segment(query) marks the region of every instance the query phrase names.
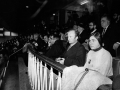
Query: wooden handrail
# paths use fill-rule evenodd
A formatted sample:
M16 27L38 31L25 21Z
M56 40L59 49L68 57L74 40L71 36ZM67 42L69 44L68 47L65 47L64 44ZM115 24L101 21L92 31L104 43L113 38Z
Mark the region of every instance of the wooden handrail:
M27 50L31 52L33 54L40 60L41 60L47 64L48 65L52 67L60 72L63 72L63 70L65 67L66 66L61 64L57 62L56 62L52 59L49 58L44 55L40 54L40 53L35 51L32 46L33 45L29 44L27 46Z

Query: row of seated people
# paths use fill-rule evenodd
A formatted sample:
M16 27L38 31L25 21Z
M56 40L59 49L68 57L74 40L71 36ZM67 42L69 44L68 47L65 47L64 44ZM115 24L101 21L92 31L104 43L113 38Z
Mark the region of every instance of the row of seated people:
M110 53L102 47L101 42L100 34L98 33L94 33L89 39L89 43L90 51L86 51L86 50L83 45L78 42L78 35L79 35L77 31L72 29L71 30L67 32L68 41L67 42L63 40L62 41L60 40L59 39L57 35L53 35L50 39L50 45L48 45L48 41L46 47L48 47L48 46L50 47L45 50L43 48L45 44L46 43L41 40L35 39L35 38L30 40L30 38L28 41L28 38L22 38L19 40L17 39L15 40L19 42L16 42L14 46L18 46L20 45L18 44L23 44L19 46L25 45L24 44L27 42L29 42L35 45L35 49L39 51L42 55L43 54L51 58L57 62L65 65L66 66L68 67L63 70L63 82L69 84L63 84L62 83L63 87L63 90L67 90L69 88L74 88L73 83L78 83L76 82L78 81L74 82L75 78L77 78L76 79L81 77L82 76L77 74L82 74L85 72L86 68L88 68L90 74L87 74L86 77L85 81L83 81L83 85L82 85L77 88L82 88L85 90L87 84L88 85L87 89L86 90L90 90L88 88L92 88L92 90L93 90L99 86L103 84L112 84L112 80L107 77L112 75L112 57ZM68 83L69 79L74 80L70 82L72 83ZM89 84L91 81L91 84L95 84L93 86ZM68 77L67 80L65 79L66 75ZM36 44L37 40L39 45ZM41 53L41 49L43 51L43 53ZM43 45L42 49L40 47ZM64 85L68 85L66 86L64 86ZM40 49L37 48L39 47ZM73 79L71 78L74 77ZM91 77L90 79L88 78ZM41 45L39 44L43 44ZM86 54L87 52L87 56ZM21 42L23 43L20 43ZM77 76L74 76L75 75ZM77 77L78 76L80 77ZM87 81L88 80L90 81ZM82 86L84 87L81 87Z
M54 35L54 37L51 36L49 42L46 43L45 40L45 36L43 41L41 38L37 39L38 35L38 34L33 35L34 39L29 39L29 37L25 38L22 38L16 42L14 49L21 47L27 42L29 42L35 45L35 49L38 51L40 51L40 53L45 55L51 58L57 62L58 62L65 65L69 67L73 65L77 65L78 67L82 67L83 66L84 68L88 67L89 69L94 70L94 69L99 72L103 74L105 68L103 69L101 69L104 62L104 61L108 62L107 61L108 58L111 62L111 56L112 55L108 54L108 56L103 57L107 54L103 54L102 49L105 53L109 53L109 52L105 50L103 50L105 49L100 47L102 47L101 42L102 41L98 39L99 35L97 36L96 37L94 32L92 35L96 38L90 40L90 38L87 40L90 42L88 42L90 46L90 51L86 51L86 50L83 46L83 45L78 42L78 36L79 34L74 30L69 30L71 31L67 32L68 36L68 40L67 42L63 40L62 41L60 40L59 39L57 35ZM95 48L95 46L91 44L90 43L95 43L96 46L96 42L101 45L98 45ZM101 55L103 55L103 56L95 55L99 52L97 51L102 52ZM98 77L95 72L95 74L97 79L100 79L101 77L102 76ZM77 71L75 71L73 74L75 73L77 75L76 73ZM104 76L107 76L106 72ZM103 19L108 19L104 17ZM109 42L109 37L106 41L108 40ZM12 49L8 51L13 51ZM63 72L63 77L64 75L64 70ZM69 44L67 43L68 41L69 43ZM11 48L9 47L8 47L9 49ZM74 67L72 67L73 69L74 69ZM76 67L75 68L76 70L77 70ZM69 71L72 72L72 70ZM84 87L83 87L81 88L86 88ZM87 52L87 57L86 55ZM108 66L110 67L109 64ZM99 84L101 83L100 81ZM69 88L69 83L68 86ZM15 41L17 41L16 39ZM80 70L79 72L81 72ZM93 86L92 88L94 88ZM94 62L95 61L97 62ZM86 65L87 64L89 65ZM66 69L65 70L66 72ZM110 82L111 84L111 81Z
M58 39L59 38L55 35L54 34L50 41L52 45L50 47L45 53L41 53L43 54L50 58L51 58L55 61L66 66L68 66L63 70L62 83L62 90L71 90L75 88L79 79L82 78L83 75L86 71L86 67L89 71L85 76L83 79L81 84L77 86L77 90L81 89L82 90L96 90L100 85L107 84L112 84L112 81L110 77L111 76L113 75L113 69L112 65L113 59L109 51L108 51L102 47L102 44L101 35L97 32L91 35L89 39L89 43L90 51L87 52L84 46L78 42L78 33L76 30L72 29L71 29L67 32L68 42L70 44L64 43L67 45L66 47L64 46L62 41Z
M116 36L119 36L120 34L120 30L119 32L120 27L118 23L117 25L116 23L112 21L112 19L108 14L103 14L105 15L101 16L100 22L99 20L98 23L94 20L92 20L87 24L77 24L73 25L73 28L79 31L80 37L81 37L80 42L80 43L84 43L85 41L87 42L90 35L96 33L94 32L99 32L101 35L103 39L102 39L104 43L103 44L102 46L111 53L111 55L115 57L115 53L113 49L113 47L114 43L119 41L120 42L119 38Z
M103 84L112 84L112 80L108 77L112 75L112 57L114 52L112 48L113 45L116 39L117 42L116 34L120 34L116 32L118 31L112 30L115 29L110 27L112 27L109 17L105 16L101 17L101 25L103 29L103 30L100 31L101 35L95 33L99 31L95 28L93 29L90 34L90 39L84 30L82 31L79 27L77 30L80 33L76 33L76 30L75 30L71 30L67 32L67 36L68 40L66 41L62 40L62 42L57 35L52 35L48 38L50 39L48 41L46 36L45 36L41 38L41 37L38 38L39 35L37 34L33 37L37 39L33 39L28 41L34 45L36 50L40 52L39 53L43 54L57 62L61 64L63 64L69 68L64 70L63 70L63 82L64 82L68 83L69 84L63 84L68 86L63 86L63 89L64 90L71 89L69 88L74 88L74 83L75 77L77 80L78 73L79 71L79 74L83 74L82 72L85 72L86 68L90 69L90 70L86 76L87 80L83 81L83 85L82 85L77 88L80 88L84 90L94 90L99 86ZM85 48L81 43L83 39L85 39L83 40L87 39L88 48ZM67 75L71 75L67 80L65 79L64 79ZM72 84L67 82L69 82L69 79L71 79ZM81 39L78 40L78 34L81 38ZM86 85L88 85L87 89L86 89ZM78 82L76 81L75 81L76 84ZM80 75L80 77L78 77L79 78L82 76ZM87 78L92 77L89 79ZM65 87L67 88L64 89L64 87ZM84 38L85 35L87 38L86 37ZM79 68L80 70L80 71L78 70ZM70 73L73 72L73 74ZM91 85L92 83L94 85ZM103 39L100 38L102 37ZM103 41L104 43L101 42ZM74 77L73 79L71 78ZM86 54L87 52L87 56ZM92 71L92 75L91 73ZM75 74L76 76L74 76ZM97 80L97 84L96 82ZM90 82L91 84L89 84ZM78 42L79 41L81 42ZM65 73L66 72L68 73ZM81 87L82 86L84 87Z
M75 34L74 31L71 31L67 33L68 35L68 40L69 44L66 43L66 40L65 42L60 40L59 40L57 36L53 37L50 37L51 40L48 40L51 42L48 43L47 41L46 45L45 42L41 39L34 39L26 41L24 39L20 40L19 39L19 44L23 44L21 46L26 42L30 42L35 45L35 49L39 51L45 55L51 58L57 62L58 62L65 65L69 67L70 66L75 65L80 66L84 66L87 62L87 61L89 54L92 51L90 50L87 55L86 57L86 52L87 52L83 46L84 45L81 45L78 41L78 33L77 35L75 31ZM95 49L99 47L93 48L95 47L91 45L90 48L91 50L95 52L98 49ZM94 64L92 61L92 60L91 58L88 62L89 62L92 67L93 65L91 65L93 63ZM103 60L106 61L105 58L103 58L99 56L99 59L102 58L102 60L98 60L101 61ZM98 56L93 54L93 56L97 56L97 60L95 57L93 59L96 59L97 62ZM67 49L66 45L70 46ZM95 65L99 64L101 65L100 63L96 62L98 64L95 64ZM44 47L45 45L45 48L48 47L47 49L44 49ZM89 42L90 44L90 39L88 40ZM103 50L103 48L101 49L100 47L100 50ZM64 46L62 43L64 42ZM100 40L99 43L100 45ZM42 49L41 47L42 45ZM104 63L103 61L102 63ZM94 40L93 41L94 43ZM37 42L39 43L36 43ZM50 46L49 44L50 43ZM99 52L99 49L98 50ZM44 52L41 52L42 51ZM92 55L91 56L92 58ZM99 69L98 70L99 72Z

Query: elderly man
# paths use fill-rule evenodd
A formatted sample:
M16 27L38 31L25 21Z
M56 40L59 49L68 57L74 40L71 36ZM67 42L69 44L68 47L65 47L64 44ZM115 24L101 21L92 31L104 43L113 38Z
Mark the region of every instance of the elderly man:
M115 56L114 50L113 49L113 45L116 41L117 39L116 34L117 36L117 28L113 26L110 22L110 18L106 15L103 15L101 18L101 26L103 29L101 33L103 40L103 47L107 50L113 55L111 56Z

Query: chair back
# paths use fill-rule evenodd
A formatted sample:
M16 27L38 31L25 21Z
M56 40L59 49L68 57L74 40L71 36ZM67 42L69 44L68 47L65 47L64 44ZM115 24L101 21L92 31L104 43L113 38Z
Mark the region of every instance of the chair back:
M113 66L112 64L113 68L113 78L114 78L118 75L120 74L120 58L116 57L113 57Z

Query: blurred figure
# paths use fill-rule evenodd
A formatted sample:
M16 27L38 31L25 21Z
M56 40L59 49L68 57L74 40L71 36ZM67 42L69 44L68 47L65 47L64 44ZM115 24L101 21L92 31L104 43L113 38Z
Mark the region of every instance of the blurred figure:
M88 40L89 36L90 36L97 32L98 32L97 27L97 26L94 21L92 21L88 23L89 27L88 25L88 30L85 31L88 31L84 34L86 34L85 37L86 35L86 40L82 43L86 50L89 51L89 49L90 49L88 44L89 38Z
M114 24L120 24L120 14L119 16L116 12L115 14L114 12L113 19Z
M78 29L77 30L79 33L80 36L85 29L83 26L79 26L78 24Z
M59 57L62 53L63 55L63 53L65 50L65 48L64 48L62 40L59 39L59 35L51 35L50 41L48 42L50 42L50 46L49 50L45 53L45 57L46 56L53 59L54 61L55 59L55 58Z
M76 30L78 30L78 26L75 24L74 26L73 24L73 29Z
M90 23L89 21L89 29L90 35L95 34L93 33L97 32L97 27L95 23L96 22L91 21Z
M46 44L48 44L49 39L47 35L44 35L43 39Z
M59 33L60 37L60 40L62 40L64 48L66 49L67 48L68 42L67 43L68 39L67 41L67 36L65 32L61 32Z
M88 31L83 24L80 24L78 27L79 37L79 41L81 44L85 42L85 40L89 38L89 34L88 36L89 32Z
M116 56L114 56L120 58L120 42L116 42L115 44L114 42L113 49L115 50Z
M103 15L101 18L101 26L103 29L103 31L101 33L103 40L103 47L107 50L113 55L111 56L115 56L115 53L113 49L113 45L116 41L117 39L116 34L117 36L117 28L111 25L110 20L110 19L107 15Z
M38 33L36 33L33 35L33 39L31 43L34 45L34 49L39 52L41 52L41 48L43 45L43 40L40 38Z

